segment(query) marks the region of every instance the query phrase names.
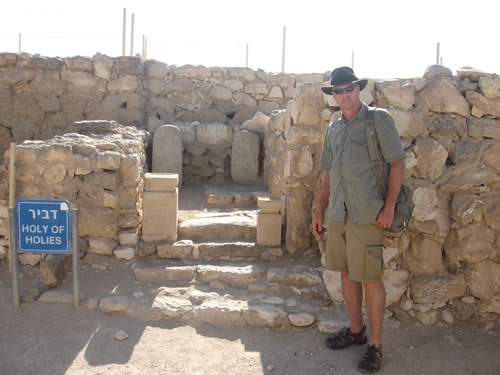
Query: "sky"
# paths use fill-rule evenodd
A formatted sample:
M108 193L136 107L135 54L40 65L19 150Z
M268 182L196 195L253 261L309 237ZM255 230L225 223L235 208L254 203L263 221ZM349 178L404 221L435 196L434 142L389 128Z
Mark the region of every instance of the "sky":
M87 0L78 2L67 0L25 0L7 2L0 6L0 52L18 52L21 33L21 51L50 57L93 56L98 52L113 57L122 55L123 8L127 10L126 55L131 54L131 16L134 12L134 43L133 54L142 53L143 34L147 39L147 58L179 66L186 64L228 67L246 67L248 45L248 67L269 72L282 72L283 30L286 25L285 73L323 73L343 65L351 66L354 58L354 68L359 78L408 78L421 77L428 66L436 63L438 42L443 65L455 72L458 68L466 66L492 73L500 73L500 56L498 22L500 2L493 0L421 0L410 2L406 0L352 0L348 1L326 0L295 1L291 0L161 0Z

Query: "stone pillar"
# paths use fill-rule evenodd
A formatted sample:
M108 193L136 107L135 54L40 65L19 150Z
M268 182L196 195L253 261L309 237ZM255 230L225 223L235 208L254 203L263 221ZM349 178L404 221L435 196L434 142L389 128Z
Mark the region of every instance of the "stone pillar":
M260 144L259 137L257 134L246 131L240 131L234 135L232 147L231 166L231 175L234 182L243 183L252 183L258 178L259 170L259 158Z
M166 241L176 241L177 237L178 197L178 174L172 173L145 173L145 184L143 196L143 213L142 236L143 241L147 242Z
M178 127L171 125L162 125L155 131L153 139L152 166L152 173L174 173L179 175L179 186L182 185L182 145L181 132Z
M281 232L282 220L280 212L281 206L281 200L277 198L263 197L258 197L258 203L259 211L257 217L257 245L279 246L281 243Z

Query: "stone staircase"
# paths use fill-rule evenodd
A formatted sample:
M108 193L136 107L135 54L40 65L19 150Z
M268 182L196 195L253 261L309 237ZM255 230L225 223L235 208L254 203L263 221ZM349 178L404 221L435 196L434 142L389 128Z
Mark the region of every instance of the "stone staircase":
M319 255L311 254L293 258L286 255L284 247L256 245L256 220L257 212L256 197L269 194L257 186L239 187L233 185L225 188L218 186L204 186L202 202L199 196L202 192L196 189L184 196L180 193L178 239L175 243L155 243L156 254L131 261L134 278L133 286L129 288L122 287L119 292L104 296L90 303L104 312L114 314L118 313L145 320L176 319L186 321L200 321L214 325L264 327L286 329L305 327L331 333L338 325L334 317L339 312L337 307L331 306L329 295L323 283Z

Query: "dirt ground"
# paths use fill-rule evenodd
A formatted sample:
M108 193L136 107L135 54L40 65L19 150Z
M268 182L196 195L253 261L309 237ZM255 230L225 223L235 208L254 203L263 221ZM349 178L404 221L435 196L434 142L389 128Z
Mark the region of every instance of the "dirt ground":
M365 347L353 347L337 352L331 352L322 345L326 335L312 330L280 331L242 327L232 328L215 327L195 322L190 323L169 321L145 322L123 316L111 316L96 310L88 310L84 304L76 309L72 304L35 302L22 304L18 310L12 309L10 276L5 258L0 264L0 375L26 374L48 375L65 374L183 374L188 375L236 374L240 375L271 374L356 374L356 364ZM427 327L417 324L405 324L389 318L385 323L384 340L384 362L381 374L500 374L500 329L485 331L483 326L461 325L452 326L438 325ZM86 297L106 293L105 289L124 288L130 283L130 273L124 272L123 267L108 265L109 271L98 274L82 265L81 290ZM36 273L24 265L20 282L21 295L25 295L36 281ZM121 330L129 334L127 339L118 342L114 334ZM101 279L104 274L109 279ZM71 289L71 281L66 284Z

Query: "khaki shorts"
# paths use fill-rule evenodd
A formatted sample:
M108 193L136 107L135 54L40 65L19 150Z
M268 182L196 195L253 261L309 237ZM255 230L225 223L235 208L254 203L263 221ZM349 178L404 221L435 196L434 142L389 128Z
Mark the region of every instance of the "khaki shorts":
M351 224L347 217L345 225L328 224L327 233L326 262L326 268L331 271L348 272L351 280L361 282L372 282L380 280L383 274L383 229L379 227L376 223L359 225Z

